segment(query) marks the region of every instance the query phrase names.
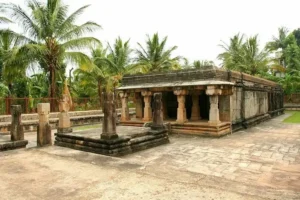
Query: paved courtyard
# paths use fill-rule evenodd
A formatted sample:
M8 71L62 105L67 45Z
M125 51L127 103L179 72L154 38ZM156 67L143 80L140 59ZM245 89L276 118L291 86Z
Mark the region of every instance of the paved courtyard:
M54 146L43 148L30 148L25 150L9 151L0 153L0 191L1 199L52 199L300 199L300 124L286 124L281 121L289 115L285 114L250 129L240 131L218 139L174 135L170 136L170 144L165 145L139 152L119 158L113 158ZM35 133L30 133L25 136L30 140L30 146L34 146ZM94 129L100 133L101 129Z

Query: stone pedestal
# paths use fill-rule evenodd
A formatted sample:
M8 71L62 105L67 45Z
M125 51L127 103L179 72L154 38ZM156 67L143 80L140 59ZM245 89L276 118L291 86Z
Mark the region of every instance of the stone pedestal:
M199 98L199 94L193 94L192 97L192 106L191 119L192 121L196 121L201 119L200 113Z
M128 103L128 93L124 92L120 92L119 95L121 99L122 106L121 113L121 122L128 121L130 120L129 112Z
M209 119L209 123L213 124L217 124L220 123L219 116L218 99L218 95L211 95L213 96L209 96L210 100L210 104Z
M154 100L153 107L154 111L153 112L153 122L151 128L156 130L158 129L162 129L164 128L163 124L162 111L162 93L154 93Z
M10 134L11 134L11 140L14 141L24 140L24 135L23 126L21 124L21 115L22 109L20 105L12 105L11 108L11 112L12 118Z
M109 140L118 138L118 136L116 132L116 107L114 97L115 96L111 93L103 93L103 104L102 108L104 113L104 117L102 125L102 130L101 139Z
M37 130L37 145L40 146L51 145L52 143L51 126L50 128L49 120L50 104L48 103L39 103L37 107L39 118L39 124Z
M186 95L188 94L186 90L183 90L179 89L181 90L176 90L175 89L174 94L177 95L178 106L177 111L177 118L176 122L179 123L183 123L187 122L186 111L185 105Z
M141 119L143 118L143 106L142 101L143 101L140 93L135 93L135 97L136 111L136 118Z
M151 104L152 92L150 91L142 91L142 95L144 98L144 114L143 121L151 121L152 119L152 111Z

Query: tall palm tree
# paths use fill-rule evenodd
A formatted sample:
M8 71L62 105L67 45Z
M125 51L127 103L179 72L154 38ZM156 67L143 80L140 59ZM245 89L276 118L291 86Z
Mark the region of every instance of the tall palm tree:
M268 55L268 51L259 49L258 39L257 35L247 39L243 46L242 51L243 49L242 59L240 63L239 64L240 69L245 72L250 74L253 75L259 74L261 72L266 71L268 70L267 66L270 60L269 61Z
M40 2L36 0L28 0L27 9L31 13L27 15L27 12L19 6L11 3L4 3L0 4L0 7L7 16L22 27L24 35L30 40L29 44L23 45L15 55L19 57L18 62L17 63L13 57L13 61L9 60L8 62L13 62L17 64L21 63L25 61L32 63L39 64L45 71L49 73L50 91L50 97L53 98L56 96L56 71L65 63L71 62L77 64L91 62L88 56L81 52L76 50L87 48L92 44L100 44L99 40L93 37L83 37L84 34L92 32L100 28L99 24L89 21L80 25L75 24L76 19L85 11L88 6L83 6L70 15L67 15L68 10L68 6L63 4L61 0L47 0L47 2ZM56 102L52 102L53 105Z
M226 51L221 54L217 57L223 61L223 65L226 69L235 70L247 73L254 75L267 71L267 67L270 61L268 55L269 52L264 49L262 50L259 49L258 39L257 35L249 38L244 41L244 36L236 35L230 39L230 44L228 45L225 43L220 46Z
M136 60L138 64L135 66L139 68L139 71L146 73L149 72L156 72L169 70L175 67L177 69L178 65L173 63L177 63L180 59L182 57L176 56L178 57L172 57L172 53L177 49L177 46L174 46L168 49L166 49L166 47L167 37L164 37L161 41L158 35L158 32L151 37L147 34L146 47L144 47L139 43L138 42L139 49L136 50L137 58Z
M108 84L108 90L112 90L111 89L116 87L120 80L122 79L123 75L129 72L131 68L131 61L130 56L132 52L132 50L129 45L129 40L123 42L121 38L119 36L115 41L114 45L112 47L109 43L108 46L109 53L107 57L108 70L107 70L110 75L109 78L111 79L107 82Z
M230 38L230 43L228 44L222 41L222 44L219 45L221 48L225 50L224 52L218 55L218 59L222 60L223 64L223 68L224 66L226 69L235 70L239 70L239 68L238 64L241 59L241 56L242 48L244 41L244 35L237 34L233 36L235 37Z
M277 49L282 49L282 50L286 48L287 46L286 41L287 35L288 37L288 32L289 32L287 28L283 27L280 27L278 30L278 37L273 36L273 41L267 43L266 48L272 51L279 50Z

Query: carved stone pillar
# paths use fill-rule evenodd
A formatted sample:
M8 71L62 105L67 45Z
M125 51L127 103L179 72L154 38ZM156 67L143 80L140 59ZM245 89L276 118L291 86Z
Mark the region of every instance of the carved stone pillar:
M152 92L150 91L145 91L147 90L143 91L141 92L143 93L141 93L144 98L144 114L143 121L151 121L152 119L152 111L151 104Z
M179 89L174 91L174 94L177 95L178 106L177 111L177 118L176 122L179 123L183 123L187 122L186 111L185 105L186 95L189 93L185 90Z
M122 106L121 113L121 122L124 121L129 121L130 119L129 113L128 102L128 93L126 92L120 92L119 95L121 99Z
M68 112L70 109L70 105L67 100L67 96L65 95L62 96L64 97L60 100L59 105L59 109L60 113L59 114L59 121L57 131L57 133L68 133L72 132L70 117L68 113Z
M52 143L51 127L49 123L50 104L48 103L40 103L37 105L37 109L39 117L39 124L37 130L37 144L38 146L51 145Z
M11 136L11 140L14 141L24 140L24 135L23 126L21 124L21 115L22 109L20 105L12 105L11 108L11 118L12 116L11 128L10 132Z
M118 138L118 136L116 132L116 108L115 101L113 93L103 93L103 104L102 108L104 113L104 117L102 125L102 130L101 139L105 139L109 140L110 139L114 139Z
M143 101L140 93L135 93L135 97L136 111L136 118L141 119L143 118L143 106L142 101Z
M210 104L209 119L209 123L213 124L217 124L220 123L219 115L218 100L218 95L213 95L209 97L210 99Z
M153 108L154 112L153 113L153 123L151 127L153 129L162 129L164 128L163 124L162 111L162 93L154 93L154 97Z
M200 93L193 93L192 96L192 106L191 119L192 121L196 121L201 119L200 113L199 98Z

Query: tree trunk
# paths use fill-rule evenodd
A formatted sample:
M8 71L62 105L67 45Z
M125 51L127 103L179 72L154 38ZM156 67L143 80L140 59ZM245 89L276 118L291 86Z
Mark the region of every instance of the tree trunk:
M56 107L56 96L55 92L56 94L56 89L55 68L52 64L49 65L50 71L50 99L51 97L50 102L50 108L51 112L54 112Z
M98 85L98 94L99 98L100 108L102 108L102 87L101 80L98 80L97 87Z
M8 85L9 93L7 97L7 99L8 97L6 106L7 108L7 113L5 114L11 114L10 108L12 104L12 94L13 86L11 82L9 82Z

